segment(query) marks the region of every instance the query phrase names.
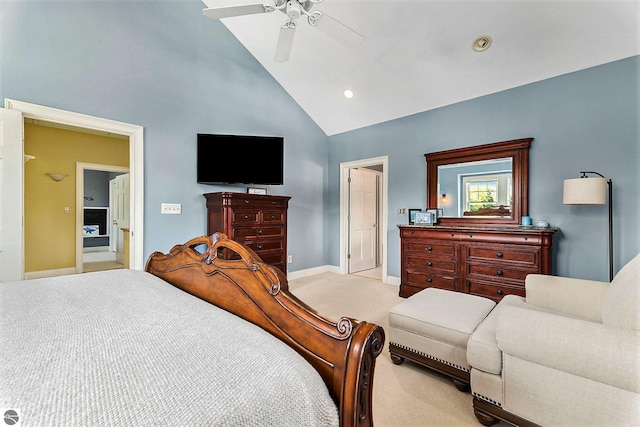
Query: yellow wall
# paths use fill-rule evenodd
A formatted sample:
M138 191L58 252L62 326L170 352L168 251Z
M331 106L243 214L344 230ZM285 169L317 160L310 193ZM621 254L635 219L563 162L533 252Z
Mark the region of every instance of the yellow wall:
M76 212L76 162L102 164L129 167L129 140L125 139L91 134L28 123L25 123L24 153L36 157L25 164L24 202L25 248L25 272L71 268L75 268L75 245L76 233L82 230L75 230ZM57 183L46 174L49 172L69 175L63 180ZM65 207L69 207L69 212L65 214Z

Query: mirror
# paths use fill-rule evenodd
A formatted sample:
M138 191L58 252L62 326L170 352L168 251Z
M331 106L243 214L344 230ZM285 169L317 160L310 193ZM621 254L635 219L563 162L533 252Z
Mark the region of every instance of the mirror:
M521 216L528 215L528 161L529 149L533 138L527 138L425 154L427 165L427 191L428 209L438 209L440 217L438 221L443 225L519 225Z

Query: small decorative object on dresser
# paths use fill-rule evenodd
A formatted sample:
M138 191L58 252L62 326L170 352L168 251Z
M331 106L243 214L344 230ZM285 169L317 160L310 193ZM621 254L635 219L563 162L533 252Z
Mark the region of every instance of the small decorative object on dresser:
M207 210L207 233L212 234L219 231L227 235L230 239L243 244L256 252L263 261L276 267L286 274L287 240L287 210L290 197L284 196L249 194L245 193L220 192L205 194ZM228 260L236 254L224 252L223 257Z
M416 213L421 212L423 211L420 209L408 209L408 218L409 224L414 224L415 222L415 217Z
M441 216L442 210L443 209L427 209L426 211L432 214L433 222L435 225L436 223L437 225L439 216Z
M267 189L265 188L261 188L249 187L248 186L247 191L248 194L265 195L267 194Z
M434 225L434 215L430 212L416 212L415 217L414 224L417 225L429 226Z

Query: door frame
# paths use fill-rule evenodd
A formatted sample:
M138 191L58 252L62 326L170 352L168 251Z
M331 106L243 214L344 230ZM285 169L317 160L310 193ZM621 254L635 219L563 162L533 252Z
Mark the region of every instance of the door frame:
M76 162L76 225L75 230L81 230L84 223L84 174L85 170L92 170L108 172L130 173L130 168L126 167L111 165L80 162ZM83 247L84 245L82 233L76 231L75 245L76 251L76 259L75 264L76 273L83 273ZM110 215L108 220L111 221ZM107 225L110 227L110 223Z
M5 98L5 108L20 111L23 115L23 119L30 119L52 125L67 128L80 128L86 131L126 136L129 141L130 197L130 231L130 264L132 269L140 270L144 269L144 226L144 154L143 150L144 134L142 126L125 123L87 115L24 102ZM24 240L20 245L24 247Z
M386 284L388 280L387 271L388 255L387 244L388 212L388 156L371 158L340 163L340 270L340 274L348 274L348 242L349 186L348 179L349 169L375 166L382 165L381 213L380 224L381 229L380 234L381 238L382 256L381 266L382 274L382 282Z

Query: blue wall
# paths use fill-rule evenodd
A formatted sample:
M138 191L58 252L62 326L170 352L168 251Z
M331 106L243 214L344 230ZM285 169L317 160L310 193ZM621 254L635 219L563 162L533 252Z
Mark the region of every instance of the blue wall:
M616 271L640 251L639 227L640 201L639 171L640 163L638 122L640 97L640 57L634 57L430 111L331 137L329 159L329 206L339 205L339 163L389 154L389 187L388 270L390 275L399 276L399 238L397 224L407 223L406 215L396 215L397 208L426 207L426 172L425 153L486 143L529 137L535 138L530 151L530 214L535 222L542 219L561 230L556 236L554 248L554 274L608 281L608 255L607 210L605 206L567 206L562 204L563 179L577 178L581 170L598 171L614 181L614 247ZM335 209L329 209L329 232L333 237L339 234L339 220ZM331 239L330 264L339 264L337 240Z
M270 194L290 195L289 251L294 257L291 271L329 264L339 266L339 162L389 155L389 205L388 254L390 276L400 276L398 224L406 222L406 215L395 215L396 209L426 206L426 190L424 153L523 137L535 137L531 151L530 213L534 220L544 219L562 230L555 242L555 273L602 280L607 278L606 208L562 205L562 182L584 170L596 170L613 179L615 187L615 235L616 269L640 251L638 219L640 212L638 119L640 58L632 58L331 137L327 137L221 23L203 18L201 1L153 1L93 2L85 1L2 1L0 45L0 96L144 126L145 134L145 256L155 250L167 251L170 247L207 231L203 193L215 191L244 191L244 187L203 186L195 183L195 136L197 132L281 135L285 137L285 186L269 188ZM161 202L182 203L183 215L160 215Z
M230 33L223 24L202 16L203 2L194 1L135 1L113 2L63 1L2 2L0 97L38 104L144 126L145 200L145 257L155 250L168 251L173 245L206 233L205 191L245 191L246 187L196 185L196 132L216 133L280 135L285 137L285 185L269 187L269 193L293 196L290 203L289 250L294 256L291 271L326 264L326 249L323 240L308 237L325 235L323 211L326 186L327 151L325 134ZM182 215L160 215L161 202L182 203Z

